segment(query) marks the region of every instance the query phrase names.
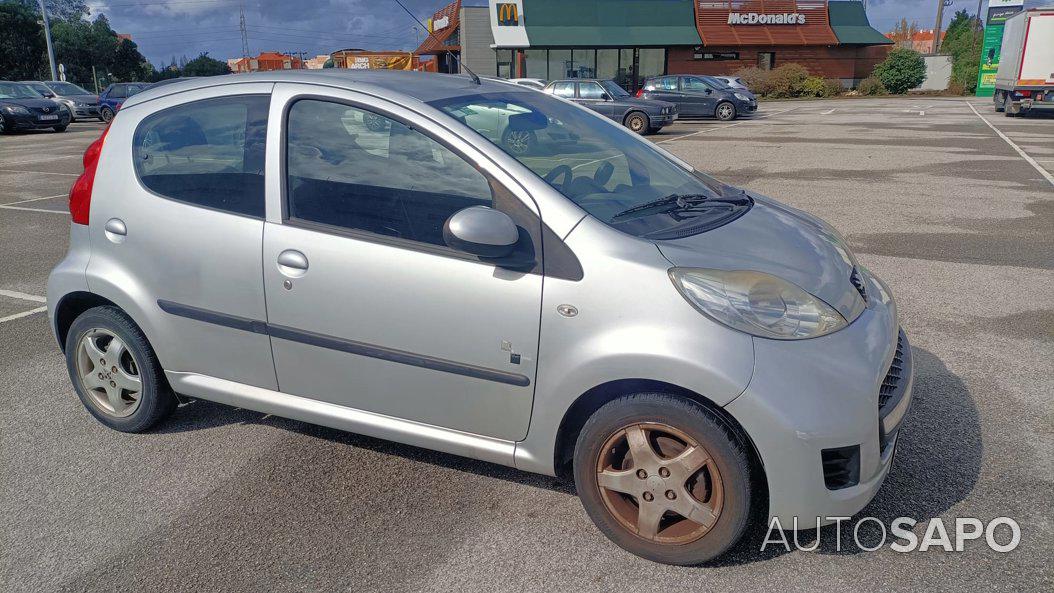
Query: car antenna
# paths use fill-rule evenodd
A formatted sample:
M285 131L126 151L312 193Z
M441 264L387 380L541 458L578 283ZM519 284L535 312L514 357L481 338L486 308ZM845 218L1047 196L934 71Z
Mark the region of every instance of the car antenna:
M481 79L469 68L463 64L459 56L447 48L447 53L454 57L460 69L468 73L475 84L481 85ZM410 11L403 4L400 0L392 0L397 4L414 20L424 29L428 31L429 37L435 38L434 33L427 27ZM437 43L439 41L436 37Z

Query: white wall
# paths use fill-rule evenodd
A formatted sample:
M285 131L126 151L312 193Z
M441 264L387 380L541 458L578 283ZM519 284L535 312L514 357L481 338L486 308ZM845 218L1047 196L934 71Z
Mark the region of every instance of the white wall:
M923 56L926 66L926 77L922 84L911 90L924 91L942 91L947 89L951 80L952 70L952 57L948 55L928 55Z
M492 33L488 7L461 7L460 28L461 61L479 76L496 76L496 55L491 46L494 42Z

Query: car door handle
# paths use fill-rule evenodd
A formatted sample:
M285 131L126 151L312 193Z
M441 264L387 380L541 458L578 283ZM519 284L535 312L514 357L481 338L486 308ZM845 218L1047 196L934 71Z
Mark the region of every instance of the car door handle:
M302 252L292 249L288 249L281 252L277 259L277 268L283 275L293 278L298 278L305 275L309 265L307 257Z

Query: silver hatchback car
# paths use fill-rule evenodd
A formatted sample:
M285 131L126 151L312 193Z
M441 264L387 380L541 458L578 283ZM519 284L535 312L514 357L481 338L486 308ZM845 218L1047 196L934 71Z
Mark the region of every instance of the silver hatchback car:
M433 74L329 70L261 73L190 80L148 90L132 97L84 157L85 171L72 188L70 251L49 277L49 315L77 394L96 419L117 431L146 431L174 411L181 398L199 398L552 475L572 475L586 512L606 535L628 551L660 562L692 565L714 559L769 517L805 525L859 512L877 492L889 470L912 393L912 358L889 288L859 265L836 230L807 214L715 180L613 122L559 98L501 82ZM534 138L529 151L507 151L509 133Z

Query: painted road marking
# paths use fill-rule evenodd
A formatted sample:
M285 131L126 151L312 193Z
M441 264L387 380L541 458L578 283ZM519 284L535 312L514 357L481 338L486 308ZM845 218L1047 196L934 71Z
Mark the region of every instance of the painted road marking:
M1054 187L1054 176L1044 168L1034 159L1030 156L1006 135L987 120L976 110L970 102L964 101L974 114L1008 144L1027 162L1031 165Z
M46 297L34 295L17 291L13 291L0 289L0 296L2 296L41 303L46 302Z
M58 214L69 215L69 212L64 210L56 210L16 206L0 205L0 209L12 210L25 211L37 212L50 213Z
M19 319L43 312L47 311L47 307L40 307L34 309L11 315L0 318L0 323L2 323Z
M78 173L65 173L45 171L28 171L20 170L0 169L0 172L9 173L19 173L55 175L70 176L74 176L78 177L81 175Z
M63 198L68 196L68 194L60 194L58 195L48 196L21 200L0 205L9 206L31 202L59 198Z
M797 109L800 107L794 107L781 111L757 116L748 120L743 120L732 124L721 126L708 128L691 133L655 142L655 144L660 144L679 140L703 133L726 129L733 127L750 123L754 121L767 118L789 112Z
M828 115L833 113L837 110L833 108L829 110L824 112L821 112L821 115Z

